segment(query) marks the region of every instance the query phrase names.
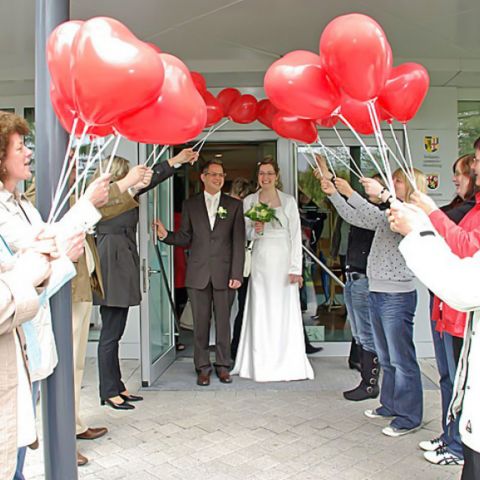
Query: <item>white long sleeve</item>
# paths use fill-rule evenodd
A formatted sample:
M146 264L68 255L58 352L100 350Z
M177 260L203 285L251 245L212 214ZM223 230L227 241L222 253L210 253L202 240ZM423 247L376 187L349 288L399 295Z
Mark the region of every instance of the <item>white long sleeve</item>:
M295 199L290 196L286 196L286 200L285 213L288 219L288 224L291 247L291 253L289 273L298 275L302 275L302 251L301 228L301 223L298 208Z
M472 257L461 259L452 253L445 241L440 236L430 234L421 236L419 232L412 232L400 243L399 248L406 261L407 265L422 282L440 298L455 309L463 311L480 310L480 289L477 284L480 273L480 250Z

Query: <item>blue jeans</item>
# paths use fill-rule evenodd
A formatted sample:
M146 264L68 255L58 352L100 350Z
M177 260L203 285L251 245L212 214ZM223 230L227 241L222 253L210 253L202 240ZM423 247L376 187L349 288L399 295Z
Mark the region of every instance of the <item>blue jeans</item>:
M431 322L433 341L437 366L440 378L440 385L442 409L442 433L441 438L447 446L448 450L463 459L463 451L462 444L459 432L459 417L447 425L446 421L447 419L449 405L452 398L456 369L456 365L453 350L453 340L451 335L445 332L439 333L435 328L436 322Z
M352 335L357 343L364 349L372 353L376 353L370 316L368 296L369 298L368 280L367 277L355 280L347 280L344 290L344 298L351 327Z
M20 447L17 452L17 464L16 469L13 480L25 480L23 473L24 464L26 455L27 447ZM36 381L32 383L32 400L35 413L36 409L40 387L40 381Z
M423 395L420 370L417 360L413 337L413 322L417 301L417 294L415 290L411 292L396 293L370 292L369 301L374 337L380 364L383 369L383 375L380 400L381 405L377 410L379 414L386 416L394 416L390 426L400 429L411 429L419 426L422 422L423 410Z

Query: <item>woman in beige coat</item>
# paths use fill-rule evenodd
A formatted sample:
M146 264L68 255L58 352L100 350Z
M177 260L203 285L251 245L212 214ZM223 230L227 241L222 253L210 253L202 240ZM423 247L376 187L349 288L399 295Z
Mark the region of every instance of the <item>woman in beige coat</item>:
M0 479L12 479L15 471L17 455L17 449L24 440L31 444L36 442L35 424L33 420L33 407L31 403L31 396L26 354L22 356L25 350L22 332L20 325L24 322L30 320L37 314L40 304L36 287L40 286L50 275L51 269L47 256L30 250L18 257L12 269L0 274L0 426ZM17 405L17 387L24 389L29 393L21 397L21 406Z

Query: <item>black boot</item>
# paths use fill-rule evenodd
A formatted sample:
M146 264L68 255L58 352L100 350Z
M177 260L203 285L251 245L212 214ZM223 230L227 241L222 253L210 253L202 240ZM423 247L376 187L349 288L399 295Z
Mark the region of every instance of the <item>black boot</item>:
M305 343L305 349L307 354L312 354L317 353L323 350L323 347L314 347L310 342L304 325L303 327Z
M361 374L361 348L356 342L354 338L352 338L350 352L349 356L348 363L350 369L354 369L360 372Z
M362 379L359 385L354 389L343 393L345 399L352 401L361 401L366 399L375 398L379 395L378 381L380 369L376 354L362 349L361 355L362 375Z

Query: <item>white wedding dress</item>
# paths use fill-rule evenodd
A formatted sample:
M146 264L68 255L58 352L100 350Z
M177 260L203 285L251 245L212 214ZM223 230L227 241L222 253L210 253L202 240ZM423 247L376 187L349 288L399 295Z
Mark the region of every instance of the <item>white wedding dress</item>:
M255 234L252 222L246 218L247 239L254 239L250 280L247 294L240 340L236 361L232 374L260 382L297 380L314 378L313 370L306 355L298 284L289 284L289 273L301 275L302 267L301 236L300 220L295 199L291 196L279 191L281 206L276 209L276 214L281 224L275 221L265 224L263 236ZM246 197L244 201L244 212L258 202L258 193Z

